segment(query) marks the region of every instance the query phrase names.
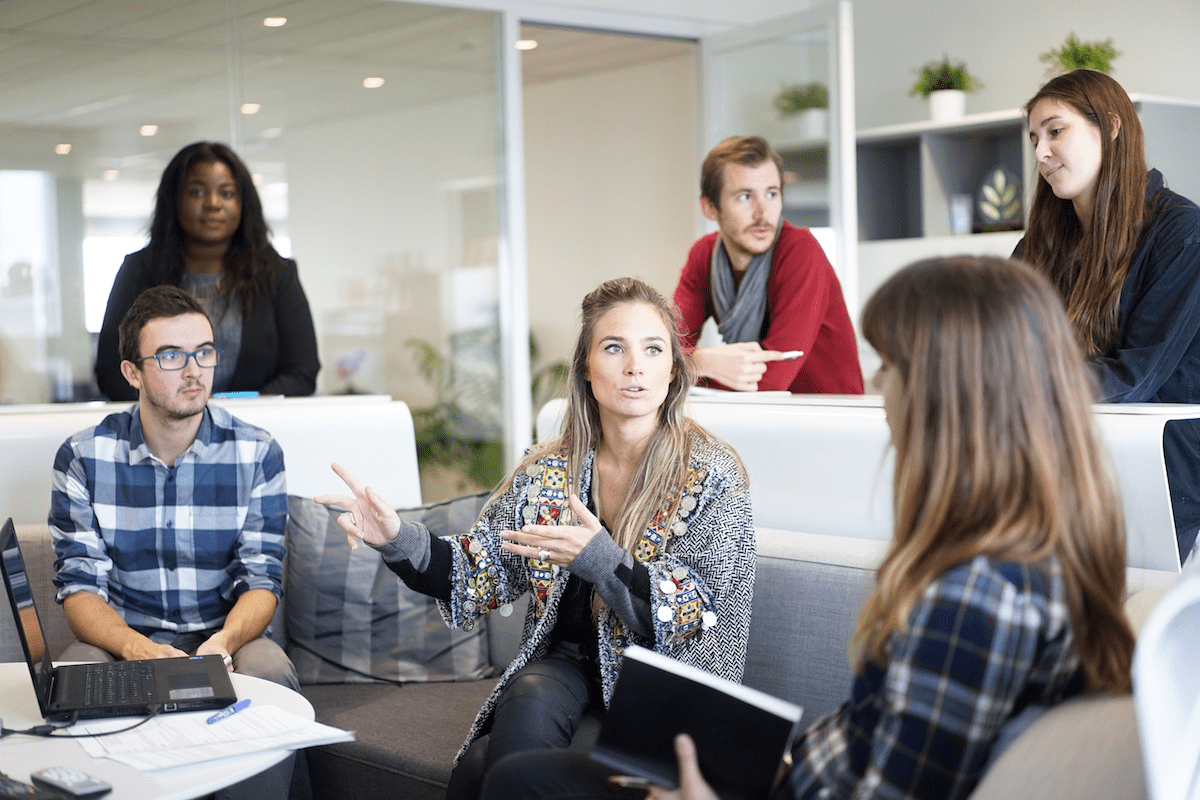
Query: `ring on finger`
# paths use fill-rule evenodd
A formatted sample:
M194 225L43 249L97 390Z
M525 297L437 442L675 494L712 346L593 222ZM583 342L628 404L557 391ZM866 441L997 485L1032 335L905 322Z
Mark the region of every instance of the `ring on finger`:
M544 548L540 548L538 551L538 561L547 561L549 557L549 551Z

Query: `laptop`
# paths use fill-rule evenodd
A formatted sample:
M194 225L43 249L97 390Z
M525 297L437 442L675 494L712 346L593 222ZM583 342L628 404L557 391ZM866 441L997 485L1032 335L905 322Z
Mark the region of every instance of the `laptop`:
M40 710L45 719L55 721L151 714L157 710L169 712L223 708L238 700L221 656L214 655L56 666L52 663L12 519L8 518L0 532L0 570L3 574L8 600L30 673Z

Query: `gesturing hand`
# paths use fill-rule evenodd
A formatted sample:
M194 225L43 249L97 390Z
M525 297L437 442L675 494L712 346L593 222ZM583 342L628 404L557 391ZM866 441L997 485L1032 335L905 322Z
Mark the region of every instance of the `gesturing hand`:
M584 548L594 535L602 529L600 521L582 502L576 494L570 494L567 500L578 521L577 525L524 525L520 531L502 531L502 549L527 558L536 558L566 568Z
M314 497L314 502L324 505L336 505L348 510L337 518L337 524L346 532L348 542L352 550L357 549L357 543L360 539L375 547L386 544L395 538L400 528L400 520L394 509L369 487L362 484L345 468L336 462L331 465L333 470L353 492L353 497L336 494L322 494Z

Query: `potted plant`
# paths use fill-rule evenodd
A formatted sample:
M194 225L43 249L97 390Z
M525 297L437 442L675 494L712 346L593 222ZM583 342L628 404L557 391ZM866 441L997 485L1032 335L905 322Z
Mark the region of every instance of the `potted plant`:
M828 111L829 99L827 87L818 81L805 84L798 84L784 87L776 97L775 106L783 118L796 120L797 134L800 139L824 139L828 134Z
M1079 69L1091 69L1106 73L1111 71L1113 59L1121 54L1114 47L1112 38L1102 41L1088 42L1080 41L1072 31L1059 48L1053 48L1039 56L1040 60L1048 64L1047 77Z
M982 82L968 72L964 62L951 63L947 55L940 61L931 61L920 69L919 76L910 93L914 95L919 94L929 99L932 119L936 121L944 121L961 117L965 110L965 94L982 88Z

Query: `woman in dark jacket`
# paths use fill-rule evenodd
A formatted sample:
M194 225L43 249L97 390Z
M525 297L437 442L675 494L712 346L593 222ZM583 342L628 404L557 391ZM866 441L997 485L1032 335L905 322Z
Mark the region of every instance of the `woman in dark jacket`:
M1091 70L1077 70L1049 80L1025 106L1039 174L1025 236L1014 254L1037 266L1057 287L1098 381L1101 403L1200 403L1200 207L1169 189L1158 170L1147 170L1140 120L1125 90L1110 76ZM1163 445L1180 557L1185 560L1192 553L1200 523L1200 420L1176 420L1166 424Z
M320 365L311 313L293 260L282 258L270 243L261 203L247 167L229 147L221 143L197 142L183 148L169 163L160 179L148 246L127 256L113 283L99 339L95 373L101 392L112 400L134 400L137 392L121 376L117 326L134 300L147 287L164 284L180 286L198 299L212 320L216 343L223 353L214 375L214 392L253 391L264 394L313 395Z

